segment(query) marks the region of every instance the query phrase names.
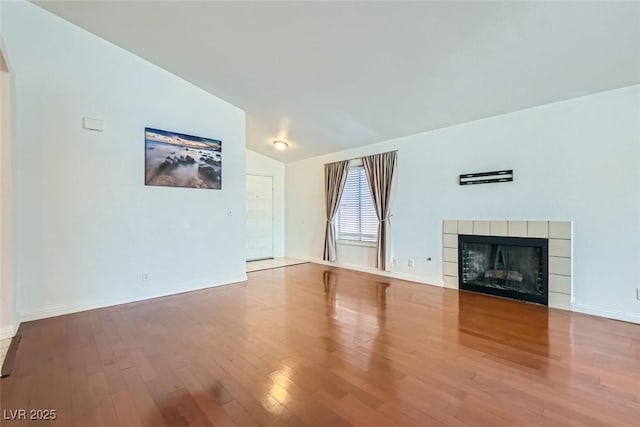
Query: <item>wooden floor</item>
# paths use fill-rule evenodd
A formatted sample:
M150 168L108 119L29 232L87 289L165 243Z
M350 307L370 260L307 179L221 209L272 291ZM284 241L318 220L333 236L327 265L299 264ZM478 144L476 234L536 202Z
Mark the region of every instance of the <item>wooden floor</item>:
M545 426L640 425L640 326L486 296L399 281L310 263L249 274L249 282L48 319L24 324L13 374L0 382L3 419L14 409L56 409L56 422L31 421L31 425L84 426L235 426L273 425L364 426ZM29 421L3 421L2 426L27 425Z

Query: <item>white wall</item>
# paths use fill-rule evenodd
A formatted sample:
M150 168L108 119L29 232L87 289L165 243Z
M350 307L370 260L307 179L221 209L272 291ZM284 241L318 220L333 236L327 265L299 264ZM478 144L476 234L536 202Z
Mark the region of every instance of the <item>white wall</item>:
M0 70L0 197L0 336L0 340L11 337L15 334L18 323L16 315L16 298L13 277L13 257L12 208L13 194L12 187L13 183L12 176L12 125L11 121L12 97L12 84L9 70ZM2 48L2 43L0 38L0 48Z
M442 222L444 218L475 219L574 220L574 309L640 322L640 302L636 298L636 287L640 286L640 166L640 86L632 86L398 139L292 163L286 165L286 239L287 256L316 259L322 257L324 224L323 163L396 149L398 153L398 178L392 217L393 248L399 262L392 268L395 273L412 275L434 284L442 284ZM468 186L458 186L458 174L514 168L515 181L511 183ZM368 248L357 248L338 262L356 264L370 258ZM406 265L409 258L415 258L416 265L413 269Z
M14 73L16 104L15 154L16 282L19 312L22 320L244 280L245 186L245 116L244 112L173 75L27 2L10 2L3 5L3 36ZM211 190L144 186L144 126L204 136L223 140L223 190ZM104 119L105 132L83 131L81 124L83 116ZM142 282L142 272L148 273L149 281Z
M274 257L283 257L285 252L285 172L285 167L283 163L248 149L246 151L246 174L253 175L269 176L273 178L273 253Z

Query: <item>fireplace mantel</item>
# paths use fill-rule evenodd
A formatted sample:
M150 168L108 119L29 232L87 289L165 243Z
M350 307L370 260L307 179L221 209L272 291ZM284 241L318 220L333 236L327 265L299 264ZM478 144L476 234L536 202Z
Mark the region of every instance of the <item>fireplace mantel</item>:
M526 237L548 239L548 303L549 307L571 310L572 278L572 223L568 221L529 221L519 220L515 221L507 220L443 220L443 277L444 283L447 288L459 289L458 234L485 236Z

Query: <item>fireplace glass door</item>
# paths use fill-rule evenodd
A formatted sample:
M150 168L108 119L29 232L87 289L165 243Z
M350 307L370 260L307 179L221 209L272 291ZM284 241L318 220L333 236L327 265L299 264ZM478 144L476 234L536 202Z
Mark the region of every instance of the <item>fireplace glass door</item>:
M548 302L547 285L547 251L548 243L546 239L482 236L459 235L459 272L460 288L544 304Z

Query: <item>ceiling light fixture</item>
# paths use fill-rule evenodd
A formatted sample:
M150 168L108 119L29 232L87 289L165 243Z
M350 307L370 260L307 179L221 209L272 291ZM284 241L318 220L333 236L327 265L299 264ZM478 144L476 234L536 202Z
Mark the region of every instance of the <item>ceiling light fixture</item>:
M277 141L273 141L273 143L276 149L281 151L285 150L288 146L289 145L285 142L280 140L275 140Z

